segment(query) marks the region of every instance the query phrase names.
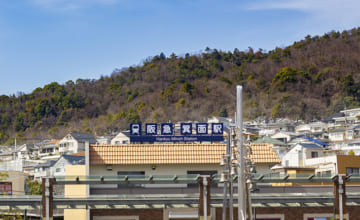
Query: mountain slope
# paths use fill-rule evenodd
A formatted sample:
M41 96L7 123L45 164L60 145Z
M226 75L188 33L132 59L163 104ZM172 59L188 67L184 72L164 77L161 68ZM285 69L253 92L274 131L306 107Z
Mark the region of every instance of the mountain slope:
M112 75L95 80L78 79L76 82L70 81L63 85L52 83L36 89L30 94L24 94L17 97L0 96L0 141L11 143L14 137L24 141L34 142L46 138L58 138L63 136L70 130L90 132L99 135L127 129L131 122L155 122L197 120L203 120L212 115L233 115L235 110L236 94L235 85L244 85L244 117L249 120L260 116L275 117L284 117L307 120L319 119L343 109L345 105L349 108L359 107L360 89L360 27L340 33L334 31L320 36L310 36L285 48L277 48L266 53L260 49L255 51L251 48L246 52L236 49L231 53L208 48L201 54L179 57L172 53L168 58L163 53L145 61L143 65L122 70L115 70Z

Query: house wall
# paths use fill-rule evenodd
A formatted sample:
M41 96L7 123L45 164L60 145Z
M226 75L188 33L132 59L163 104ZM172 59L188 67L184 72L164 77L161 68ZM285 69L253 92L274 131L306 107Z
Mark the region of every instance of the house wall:
M78 141L71 136L69 135L68 135L62 139L59 143L59 152L64 154L69 153L76 153L80 152L85 151L85 143L78 143Z
M316 158L323 157L324 155L324 151L323 149L309 148L304 148L300 145L296 145L296 146L292 148L289 152L285 154L282 160L282 165L285 166L295 167L299 166L301 167L310 165L307 161L312 158L312 152L318 152L318 157ZM288 164L286 164L286 161L288 161Z
M346 174L346 168L360 168L360 158L359 156L345 155L337 155L338 170L338 174Z
M287 153L283 156L282 163L283 166L287 166L294 167L299 166L299 150L302 149L298 146L296 146L293 148Z
M67 160L64 160L61 156L61 159L54 164L52 168L51 166L51 175L54 176L65 176L66 174L65 169L66 171L66 166L70 165Z
M258 173L265 174L270 173L272 172L271 167L272 167L276 164L274 163L275 164L263 163L257 163L255 164L256 172Z
M86 186L87 185L81 184L77 185L65 185L65 197L73 198L86 197L87 197L87 193ZM86 220L87 218L87 210L85 209L64 209L64 220ZM68 165L66 171L66 176L82 176L86 175L86 172L85 165Z
M318 156L314 158L323 157L324 155L324 151L323 149L309 148L303 148L305 158L304 156L303 160L304 158L304 165L307 165L307 161L308 159L312 159L312 152L317 152L318 154Z
M329 132L329 140L332 141L343 141L345 139L345 135L344 132Z
M130 142L130 138L123 134L124 133L119 133L118 135L111 140L111 145L127 144L131 143Z

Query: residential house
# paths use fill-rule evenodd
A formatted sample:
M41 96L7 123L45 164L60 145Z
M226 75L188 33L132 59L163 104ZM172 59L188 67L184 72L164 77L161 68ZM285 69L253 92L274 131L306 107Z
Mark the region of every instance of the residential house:
M47 156L49 156L54 155L59 153L59 144L60 140L50 140L52 141L47 141L39 145L39 152L38 154L40 158Z
M338 125L342 126L346 126L350 124L355 124L360 123L360 108L355 108L357 109L350 109L341 111L339 112L343 114L343 116L338 117L334 117L333 119L335 122L335 126Z
M61 176L65 176L68 168L75 165L85 165L85 156L63 155L53 164L54 165L50 168L50 172L51 176L54 176L55 178ZM55 185L54 189L54 193L56 193L58 195L64 195L64 185Z
M85 163L85 156L80 156L66 155L62 155L54 164L51 168L50 170L51 175L56 177L57 176L65 176L66 167L69 165L84 165Z
M255 165L256 171L258 173L264 174L273 172L271 170L271 169L274 165L282 163L280 159L273 148L274 145L271 143L252 143L251 146L251 152L248 153L251 160Z
M327 130L327 124L323 122L317 121L319 122L315 122L306 124L301 124L297 126L296 125L295 132L301 134L313 133L322 132Z
M35 167L40 163L30 163L23 166L23 172L27 179L28 178L30 180L34 180L35 171Z
M60 140L59 145L59 150L60 154L69 154L81 152L85 151L85 142L87 142L91 144L96 144L97 142L93 135L86 133L71 132L62 139Z
M0 153L0 162L6 161L10 161L14 159L14 153L12 152L4 152Z
M254 141L251 145L252 147L255 146L257 145L255 144L267 143L276 153L279 159L281 160L284 155L285 155L288 150L288 145L281 141L277 139L271 138L267 136L264 136Z
M298 136L298 134L294 132L289 132L279 131L281 132L277 132L271 136L270 136L271 138L279 140L286 144L287 143L293 139L294 137Z
M97 143L106 145L111 144L112 137L111 139L111 137L101 136L100 137L96 137L96 139Z
M307 159L314 158L316 158L324 156L324 148L316 144L306 143L300 143L298 144L297 144L293 147L286 153L282 159L282 165L286 167L304 167L308 164L306 164Z
M231 118L221 117L214 116L214 117L208 119L207 123L221 123L226 127L227 127L234 124L235 123L234 119Z
M37 157L38 150L37 149L34 145L28 144L23 144L23 145L16 147L16 153L15 151L16 158L21 159L33 159Z
M297 123L297 122L284 118L279 118L275 119L271 118L272 119L260 119L249 122L246 123L246 127L255 127L259 129L259 135L261 136L268 135L272 135L280 131L290 132L294 132L295 127Z
M111 141L111 145L117 145L126 144L130 144L130 131L121 131L123 132L119 132Z
M359 176L360 172L360 158L359 156L349 155L334 155L330 156L326 156L317 158L309 159L307 161L307 166L310 167L315 168L315 174L318 175L333 175L338 174L355 175Z
M54 160L49 160L43 163L40 163L34 166L34 180L39 181L41 181L42 177L51 176L50 168L54 165L56 161Z

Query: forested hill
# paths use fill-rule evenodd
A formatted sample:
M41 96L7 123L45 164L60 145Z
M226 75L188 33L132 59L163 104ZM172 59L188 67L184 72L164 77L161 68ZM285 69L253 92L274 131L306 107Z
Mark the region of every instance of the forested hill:
M251 119L261 116L310 120L323 118L328 115L343 109L345 105L349 108L359 107L360 89L360 27L340 33L335 31L319 36L309 36L285 48L279 48L266 52L260 49L250 48L246 51L224 51L206 48L202 54L178 56L174 54L166 56L162 54L152 57L139 66L116 71L110 76L94 80L79 79L75 82L69 81L62 85L55 82L36 89L32 93L9 97L4 95L0 97L0 143L9 143L14 139L34 142L47 138L61 138L69 131L75 130L100 135L127 129L131 122L158 122L196 120L203 120L211 116L230 116L234 114L236 98L236 85L244 85L244 119Z

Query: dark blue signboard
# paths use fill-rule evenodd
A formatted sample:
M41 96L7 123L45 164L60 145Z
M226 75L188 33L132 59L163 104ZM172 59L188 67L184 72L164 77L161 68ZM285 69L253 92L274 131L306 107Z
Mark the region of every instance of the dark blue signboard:
M212 123L212 134L221 135L223 134L223 124L221 123Z
M162 123L161 126L161 135L173 135L173 124L171 123Z
M130 134L133 135L141 135L141 123L134 123L130 124Z
M181 135L191 135L192 133L192 123L181 123L180 129Z
M130 136L130 142L218 142L223 141L223 136L215 136L205 135L203 136Z
M209 123L196 123L196 134L194 135L192 130L194 125L191 123L180 123L180 132L181 136L174 136L174 125L171 123L164 123L160 124L160 135L158 135L158 124L154 123L145 123L145 135L142 135L142 123L134 123L130 125L130 142L216 142L223 141L223 123L211 123L211 136L208 131Z
M157 135L157 124L155 123L148 123L145 125L146 135Z
M199 135L207 135L208 133L208 124L206 123L197 123L196 126L196 134Z

